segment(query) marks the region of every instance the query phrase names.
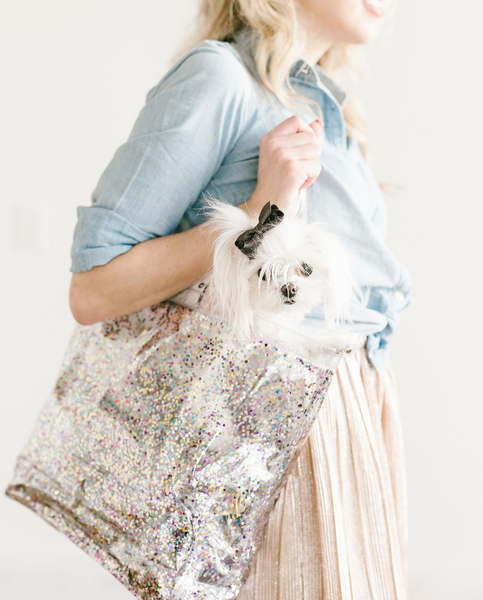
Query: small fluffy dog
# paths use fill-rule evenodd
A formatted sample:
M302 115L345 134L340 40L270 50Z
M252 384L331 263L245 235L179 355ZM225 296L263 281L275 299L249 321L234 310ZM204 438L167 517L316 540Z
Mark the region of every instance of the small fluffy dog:
M344 321L350 321L350 304L356 298L358 290L351 273L350 264L344 245L321 223L307 223L298 216L287 216L274 205L266 204L257 220L251 218L242 210L225 202L210 199L208 209L210 218L207 224L216 232L213 265L208 291L215 308L235 336L242 339L252 336L256 318L260 317L293 328L313 307L322 304L324 308L326 329L335 329ZM345 336L325 334L327 344L337 346L350 346L353 341L350 334Z

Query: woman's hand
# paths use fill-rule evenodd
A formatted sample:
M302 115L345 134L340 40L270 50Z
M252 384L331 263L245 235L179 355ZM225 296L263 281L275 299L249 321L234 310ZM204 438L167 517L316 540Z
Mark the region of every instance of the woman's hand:
M322 127L321 121L317 120L308 125L299 117L294 115L282 122L276 127L261 138L258 171L258 183L251 198L246 204L247 212L258 215L264 204L269 201L285 212L293 201L298 200L298 191L310 186L320 174L321 166L318 160L321 152L320 144L318 140Z

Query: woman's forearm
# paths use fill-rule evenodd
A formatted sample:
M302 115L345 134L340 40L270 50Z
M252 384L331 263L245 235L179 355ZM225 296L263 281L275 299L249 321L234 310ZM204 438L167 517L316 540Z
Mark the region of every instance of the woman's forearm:
M136 245L126 253L118 256L105 265L94 267L88 271L73 274L70 289L70 305L73 316L81 324L88 325L108 318L126 314L157 303L168 298L193 284L209 270L211 262L211 243L207 229L201 225L188 231L148 240Z
M189 287L209 272L212 262L212 233L204 224L187 231L145 241L134 246L127 252L118 256L105 265L94 267L88 271L72 275L69 298L72 313L77 322L84 325L89 325L99 321L136 311L164 300ZM250 201L239 207L255 216L260 212L262 203L254 193Z

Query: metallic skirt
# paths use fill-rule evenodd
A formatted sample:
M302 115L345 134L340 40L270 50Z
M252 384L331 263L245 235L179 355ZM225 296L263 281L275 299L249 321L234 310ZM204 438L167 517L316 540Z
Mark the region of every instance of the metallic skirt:
M32 509L106 568L139 599L235 599L246 579L270 512L314 422L342 354L293 332L289 338L270 328L257 340L243 344L230 337L220 322L199 312L166 301L150 308L88 326L77 325L68 346L58 379L20 456L7 495Z

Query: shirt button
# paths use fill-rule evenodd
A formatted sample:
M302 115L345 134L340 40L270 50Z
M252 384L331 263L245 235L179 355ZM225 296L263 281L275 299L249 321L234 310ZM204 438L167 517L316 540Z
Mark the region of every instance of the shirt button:
M394 297L397 302L399 302L403 301L405 297L403 293L401 291L397 290L394 293Z

